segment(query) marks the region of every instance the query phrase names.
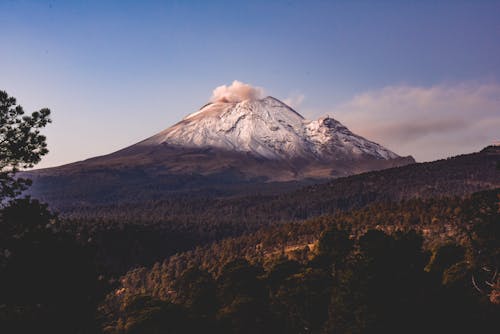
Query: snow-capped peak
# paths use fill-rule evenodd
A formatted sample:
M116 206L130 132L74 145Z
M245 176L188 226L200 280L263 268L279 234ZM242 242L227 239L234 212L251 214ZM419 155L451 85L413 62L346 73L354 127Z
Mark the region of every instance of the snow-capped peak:
M305 120L301 115L278 99L269 96L262 99L249 99L238 102L215 101L204 106L199 110L189 115L175 125L142 142L143 145L167 144L186 147L210 147L232 151L247 152L256 156L271 159L287 159L302 158L318 160L354 160L368 156L378 159L389 159L398 158L396 154L375 143L354 134L339 122L329 117L324 117L314 121Z

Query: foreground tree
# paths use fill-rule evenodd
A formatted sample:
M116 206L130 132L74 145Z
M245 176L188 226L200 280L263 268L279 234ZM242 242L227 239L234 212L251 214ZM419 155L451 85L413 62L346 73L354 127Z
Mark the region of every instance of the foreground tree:
M7 198L15 197L28 187L31 181L24 179L16 178L15 175L20 169L30 168L40 161L42 156L48 153L45 135L41 135L40 129L44 127L51 122L50 117L50 110L46 108L34 112L30 115L26 115L22 107L18 105L15 98L10 96L4 91L0 91L0 199L3 203Z
M26 116L22 107L16 104L16 99L8 96L6 92L0 90L0 281L0 333L93 333L99 331L95 319L96 305L101 295L100 284L91 252L77 243L72 235L66 234L58 223L57 217L49 210L47 205L30 198L17 198L29 185L31 181L15 177L20 169L33 167L48 152L45 138L39 131L50 122L50 111L46 108Z

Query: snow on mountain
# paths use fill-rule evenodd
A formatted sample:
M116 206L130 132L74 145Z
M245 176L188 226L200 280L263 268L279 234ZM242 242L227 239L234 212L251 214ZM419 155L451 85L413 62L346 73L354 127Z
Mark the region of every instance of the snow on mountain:
M262 99L249 99L237 102L217 101L207 104L198 111L187 116L177 124L140 143L140 145L156 145L164 143L176 146L187 147L212 147L230 151L246 152L258 157L274 160L302 158L325 161L342 160L355 160L368 157L373 159L394 159L400 157L380 145L354 134L338 121L329 117L324 117L314 121L307 120L294 110L282 102L275 98L269 96Z

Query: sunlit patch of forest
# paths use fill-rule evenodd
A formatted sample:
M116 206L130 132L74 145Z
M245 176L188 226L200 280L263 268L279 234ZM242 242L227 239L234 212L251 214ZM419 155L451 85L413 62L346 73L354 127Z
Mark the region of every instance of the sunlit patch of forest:
M173 256L148 268L140 268L129 271L101 305L105 331L109 333L150 332L161 330L196 332L208 328L216 332L241 333L269 332L304 333L338 332L343 333L412 332L453 332L482 331L493 327L499 313L499 281L494 272L499 263L500 248L497 241L500 234L500 189L476 194L466 199L411 200L398 203L375 204L360 210L262 229L252 234L223 240L217 243Z

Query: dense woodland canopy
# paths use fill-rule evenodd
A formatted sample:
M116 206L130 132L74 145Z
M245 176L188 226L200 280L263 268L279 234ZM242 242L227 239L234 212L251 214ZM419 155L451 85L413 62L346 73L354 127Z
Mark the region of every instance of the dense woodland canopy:
M230 239L173 256L149 268L134 269L126 274L115 291L109 294L102 306L106 333L155 333L162 330L175 333L192 333L209 328L218 333L324 333L401 333L483 332L494 327L500 313L498 282L492 271L500 265L500 225L500 190L475 194L466 199L412 200L398 204L390 203L373 205L360 210L262 229L252 234Z
M347 333L410 332L483 332L495 324L499 310L499 284L484 267L492 270L500 265L499 231L500 213L500 189L475 194L466 198L416 199L395 203L378 203L359 209L299 222L283 223L172 256L150 267L132 269L116 283L108 282L102 272L106 267L101 246L94 248L92 239L84 242L69 231L39 202L27 199L16 201L2 210L2 244L7 246L10 254L3 254L1 270L2 306L0 317L2 326L23 333L42 331L57 333L98 333L195 333L199 332L240 333L271 332L300 333Z

